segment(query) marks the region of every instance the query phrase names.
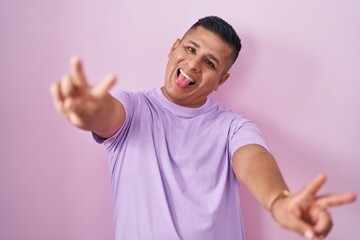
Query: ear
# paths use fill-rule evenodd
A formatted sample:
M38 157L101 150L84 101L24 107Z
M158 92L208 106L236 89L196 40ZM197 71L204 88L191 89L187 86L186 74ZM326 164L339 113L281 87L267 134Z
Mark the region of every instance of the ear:
M228 73L223 74L219 80L218 85L215 89L216 92L220 86L229 78L230 74L231 73L226 72Z
M168 55L168 58L172 52L180 45L181 41L179 38L173 43L173 44L171 49Z

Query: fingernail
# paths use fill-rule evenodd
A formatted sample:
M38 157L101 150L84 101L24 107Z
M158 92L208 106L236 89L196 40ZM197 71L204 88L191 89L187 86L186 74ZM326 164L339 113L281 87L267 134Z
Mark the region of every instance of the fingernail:
M306 239L311 240L314 238L314 235L312 231L308 230L306 232L305 230L304 236Z

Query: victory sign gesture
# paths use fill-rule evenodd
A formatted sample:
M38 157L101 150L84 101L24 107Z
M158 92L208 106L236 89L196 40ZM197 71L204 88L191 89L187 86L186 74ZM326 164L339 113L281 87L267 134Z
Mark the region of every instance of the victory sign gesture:
M51 92L55 108L59 114L63 115L66 118L75 126L82 129L94 132L103 137L110 137L120 128L124 120L125 112L120 102L111 96L108 92L114 85L116 81L116 77L112 74L110 74L93 86L89 85L86 78L81 61L78 57L72 57L70 61L70 72L64 75L62 79L56 82L51 85Z

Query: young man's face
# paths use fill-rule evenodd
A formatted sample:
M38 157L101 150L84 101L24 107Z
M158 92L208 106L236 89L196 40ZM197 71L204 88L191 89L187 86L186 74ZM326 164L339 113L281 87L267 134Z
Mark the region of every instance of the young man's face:
M169 59L166 69L165 86L161 89L166 98L179 105L187 107L198 107L204 104L208 95L219 87L229 77L229 73L226 72L232 64L231 54L232 52L230 46L213 33L199 26L198 28L191 30L180 40L178 39L173 45L169 54Z

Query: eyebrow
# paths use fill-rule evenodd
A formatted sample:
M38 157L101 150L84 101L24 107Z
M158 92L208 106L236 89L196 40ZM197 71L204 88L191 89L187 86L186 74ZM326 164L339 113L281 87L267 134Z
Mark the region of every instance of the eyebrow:
M211 59L217 63L219 66L220 64L220 62L217 57L216 58L213 54L209 53L208 55L210 59ZM200 45L195 42L191 40L188 41L195 46L195 47L200 48Z

